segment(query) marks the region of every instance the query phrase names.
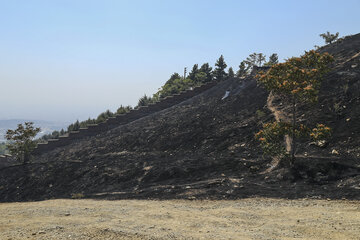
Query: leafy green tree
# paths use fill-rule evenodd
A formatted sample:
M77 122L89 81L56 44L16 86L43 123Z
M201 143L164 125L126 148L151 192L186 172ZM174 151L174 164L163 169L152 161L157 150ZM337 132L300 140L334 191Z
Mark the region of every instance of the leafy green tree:
M228 70L228 78L230 79L235 77L235 74L232 67L231 66Z
M70 132L71 131L78 131L80 127L80 123L78 119L77 121L69 126L71 128L67 130Z
M74 123L73 125L73 123L71 124L67 127L67 132L69 132L73 130Z
M60 136L63 136L66 132L65 133L64 129L61 129L60 132Z
M274 54L270 55L268 62L267 62L263 65L267 66L271 66L278 63L279 62L278 59L278 55L276 53L272 53Z
M324 39L326 44L330 44L338 38L339 34L339 32L335 33L337 34L331 34L328 30L327 33L324 33L320 34L320 38L321 37Z
M241 77L245 77L248 72L249 69L245 61L242 61L239 66L239 70L238 70L236 75L240 78Z
M131 109L132 111L132 107L128 105L129 106L125 106L121 105L120 106L117 110L116 113L119 114L124 114L130 111Z
M266 59L266 57L263 53L259 53L257 57L257 63L259 67L260 65L260 68L265 61Z
M59 138L60 134L58 130L57 132L56 130L51 133L53 139L55 139Z
M291 138L290 164L294 164L297 139L302 136L308 136L312 137L317 135L307 127L298 123L297 108L297 103L313 103L317 101L323 75L329 71L328 65L333 61L333 57L327 53L321 54L312 50L299 57L290 58L286 62L273 65L268 72L260 72L258 76L258 80L266 89L279 96L286 102L289 103L292 110L292 121L288 123L277 123L265 124L263 130L256 134L257 138L261 143L265 152L269 153L273 148L275 156L285 152L279 150L281 147L276 139L280 140L280 136L289 135ZM322 124L318 132L322 132L319 136L325 136L331 129Z
M60 135L64 135L59 133L61 132L54 130L56 131L54 131L51 133L43 135L43 136L36 141L41 142L45 142L49 139L55 139L59 138Z
M175 80L183 78L179 75L181 74L179 74L175 72L175 73L172 74L170 78L165 84L172 84Z
M206 77L204 82L209 82L213 80L212 66L211 68L209 65L209 63L205 63L200 67L199 71L203 73L205 73Z
M194 83L197 84L205 83L207 81L207 77L206 73L202 72L198 72L195 76Z
M31 154L36 147L36 143L34 140L35 136L40 132L40 128L33 127L33 122L25 122L25 124L18 124L17 129L13 130L8 129L5 136L8 141L7 147L11 154L14 155L17 160L25 164L30 161Z
M113 117L115 116L115 114L109 110L106 110L105 114L106 116L106 118Z
M196 74L199 73L198 64L194 64L194 65L191 71L188 76L188 78L193 79L191 80L195 80Z
M156 103L156 102L160 101L160 89L159 91L154 94L153 93L152 99L152 103Z
M177 73L172 74L169 80L161 87L157 93L153 94L152 99L151 97L151 102L154 102L160 100L160 98L164 98L164 97L179 93L182 91L187 90L195 86L200 85L203 81L207 81L207 74L199 70L195 70L197 69L197 65L195 64L192 72L197 72L194 77L194 79L187 78L185 79L182 77ZM210 69L202 66L202 70L211 71L211 67Z
M187 90L190 88L195 86L196 85L194 81L192 79L186 78L188 79L179 78L170 83L168 82L163 86L162 87L157 94L160 98L164 98L164 97L179 93L182 91Z
M266 59L266 55L265 55L262 53L253 53L248 56L244 62L247 66L247 69L250 70L255 66L261 67L263 63L264 63Z
M146 106L150 104L151 102L152 104L152 98L148 96L145 94L143 95L145 96L143 96L139 99L137 107Z
M244 62L247 66L249 68L251 68L257 64L257 53L253 53L249 55Z
M96 124L98 124L102 122L106 121L106 118L104 113L101 113L101 115L100 113L96 119ZM77 128L75 124L73 125L75 125L72 130L72 131L76 131L80 128Z
M227 64L225 63L223 55L221 55L215 64L216 68L214 70L214 76L217 81L221 81L226 79L227 75L227 73L225 71L226 67L227 69Z
M97 118L95 122L98 123L106 121L108 118L113 117L116 115L109 110L106 110L106 111L100 114ZM77 131L80 127L81 126L77 123L78 121L74 124L74 129L78 129L77 130L73 130L73 131Z
M96 123L96 119L91 119L90 116L87 120L80 122L80 126L82 127L86 127L90 124L95 124Z
M79 129L82 128L86 128L87 126L87 121L88 120L79 122Z

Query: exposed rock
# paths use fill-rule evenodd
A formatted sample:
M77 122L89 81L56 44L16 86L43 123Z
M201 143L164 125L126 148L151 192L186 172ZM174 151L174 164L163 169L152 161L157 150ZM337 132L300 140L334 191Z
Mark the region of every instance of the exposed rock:
M334 148L331 152L331 154L339 155L338 154L340 153L335 149Z

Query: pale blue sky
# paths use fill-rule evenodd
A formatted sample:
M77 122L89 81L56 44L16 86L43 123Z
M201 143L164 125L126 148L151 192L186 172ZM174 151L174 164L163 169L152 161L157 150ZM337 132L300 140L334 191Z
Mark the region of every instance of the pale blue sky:
M156 1L64 0L45 0L41 1L29 0L0 0L0 119L21 118L66 121L82 120L88 117L94 117L107 109L116 110L119 105L136 105L137 101L144 93L151 95L166 81L173 72L182 73L185 66L190 69L194 63L202 64L208 61L212 66L222 53L228 65L237 70L239 63L252 52L262 52L268 55L275 52L279 54L280 59L299 55L317 45L324 44L319 34L327 31L340 32L341 36L358 33L360 29L360 1L296 1L292 0L282 1L215 1L208 0Z

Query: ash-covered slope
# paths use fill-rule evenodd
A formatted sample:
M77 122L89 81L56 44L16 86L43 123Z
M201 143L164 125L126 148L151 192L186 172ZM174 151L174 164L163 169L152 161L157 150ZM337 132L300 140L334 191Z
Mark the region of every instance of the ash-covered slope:
M302 197L360 198L360 97L360 34L346 38L341 42L324 47L320 51L327 51L335 56L334 70L326 76L316 110L302 107L303 120L309 123L324 122L334 129L332 140L323 148L303 143L299 148L296 174L288 174L282 169L267 171L271 166L271 159L263 158L261 151L254 139L254 134L261 127L261 123L271 120L273 116L266 106L268 93L258 86L252 77L243 80L231 79L220 83L209 90L180 104L160 112L101 134L39 156L34 163L24 166L15 166L0 170L0 201L34 200L69 196L80 193L87 197L128 198L236 198L254 196L285 197L293 198ZM228 98L222 99L226 91L230 91ZM280 108L287 105L278 101Z

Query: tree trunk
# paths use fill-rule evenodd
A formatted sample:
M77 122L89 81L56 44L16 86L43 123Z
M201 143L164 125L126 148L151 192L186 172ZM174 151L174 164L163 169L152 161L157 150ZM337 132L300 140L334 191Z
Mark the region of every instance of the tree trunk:
M29 163L30 158L30 154L27 152L24 153L23 164L25 164Z
M293 96L292 103L292 131L291 136L292 134L291 150L290 165L292 166L294 164L295 160L296 141L295 129L296 127L296 100L295 96Z
M24 145L25 145L24 147L23 160L23 164L25 164L29 163L30 159L30 152L28 147L29 143L27 142L25 142Z

